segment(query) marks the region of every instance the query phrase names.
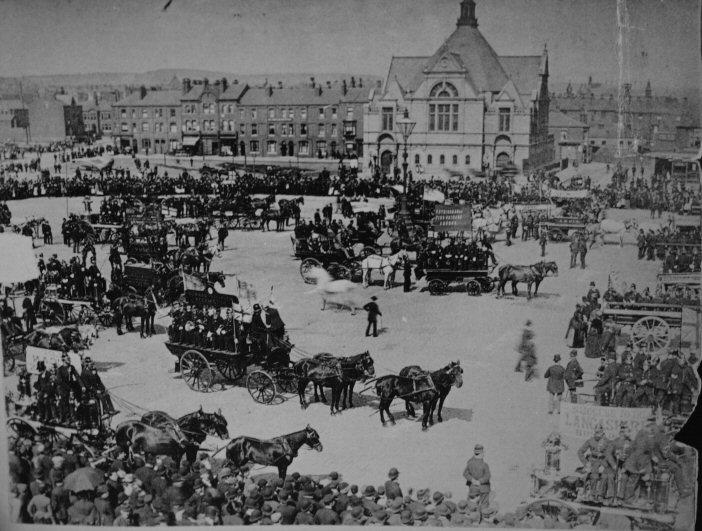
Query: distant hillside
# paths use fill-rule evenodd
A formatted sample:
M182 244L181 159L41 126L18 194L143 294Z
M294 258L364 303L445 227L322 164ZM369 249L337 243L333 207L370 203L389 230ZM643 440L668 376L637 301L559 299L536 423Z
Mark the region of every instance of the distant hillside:
M173 81L174 77L180 80L184 78L197 79L207 78L212 81L218 78L226 77L230 81L237 80L241 83L247 83L251 85L259 85L267 81L271 84L277 84L281 82L286 86L292 86L309 83L312 76L320 83L332 82L353 76L357 79L363 79L364 85L371 86L381 77L360 73L282 73L260 74L242 74L192 69L160 69L141 73L96 73L53 75L38 75L18 77L0 77L0 93L18 93L21 81L23 91L29 91L51 87L100 87L109 86L113 87L134 85L156 86L168 84Z

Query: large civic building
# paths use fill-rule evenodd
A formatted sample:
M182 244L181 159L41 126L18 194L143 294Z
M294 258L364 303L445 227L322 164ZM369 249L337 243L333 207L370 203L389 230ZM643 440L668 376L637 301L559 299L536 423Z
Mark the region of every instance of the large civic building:
M390 171L402 158L403 139L396 121L405 114L416 124L408 141L409 163L414 172L437 176L490 169L512 164L526 171L542 167L554 160L553 136L549 136L548 56L545 48L540 55L518 56L498 56L479 30L474 0L462 0L456 29L433 55L421 57L393 57L383 86L375 90L364 111L364 164L379 164L383 171Z

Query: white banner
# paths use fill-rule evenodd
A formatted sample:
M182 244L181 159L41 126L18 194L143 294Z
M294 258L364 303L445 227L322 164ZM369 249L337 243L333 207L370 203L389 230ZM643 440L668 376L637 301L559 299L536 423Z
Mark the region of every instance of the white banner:
M560 433L564 436L584 440L592 436L597 425L602 424L608 438L614 438L618 436L621 422L626 422L632 434L635 434L644 427L646 420L651 414L651 408L636 408L604 407L591 404L573 403L562 401L561 406L561 413L559 419L559 425Z
M39 361L43 361L47 370L53 365L59 366L62 365L62 351L47 349L31 346L26 346L26 365L27 371L31 374L38 374L37 365ZM80 375L82 369L81 356L73 351L68 353L72 364Z

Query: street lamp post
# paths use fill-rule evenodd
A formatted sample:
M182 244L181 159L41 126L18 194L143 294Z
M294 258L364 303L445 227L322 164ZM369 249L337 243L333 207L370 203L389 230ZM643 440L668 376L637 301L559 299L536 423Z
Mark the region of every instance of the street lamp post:
M408 219L409 215L407 208L407 170L408 166L407 159L408 155L407 150L407 141L412 132L416 122L414 122L409 119L408 110L405 109L403 117L396 121L403 139L404 146L402 155L403 159L402 167L403 171L403 192L401 198L401 205L400 216L403 221Z

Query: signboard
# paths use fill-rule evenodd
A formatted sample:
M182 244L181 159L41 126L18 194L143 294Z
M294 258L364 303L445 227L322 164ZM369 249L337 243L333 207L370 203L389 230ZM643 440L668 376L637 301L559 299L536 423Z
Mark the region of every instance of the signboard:
M585 199L589 197L589 190L585 189L577 190L568 190L550 189L549 194L551 198L570 199Z
M608 438L614 438L618 436L621 422L626 422L632 434L635 434L644 427L646 420L651 414L651 408L636 408L606 407L589 404L562 402L559 423L560 434L580 440L586 440L592 436L597 425L602 424Z
M439 231L468 231L472 230L472 210L471 205L436 205L435 214L431 222L432 230Z
M62 351L40 348L32 346L26 346L26 365L27 371L31 374L38 374L37 365L39 361L44 361L47 371L52 365L61 366L63 353ZM68 353L71 363L79 374L83 371L80 354L70 351Z

